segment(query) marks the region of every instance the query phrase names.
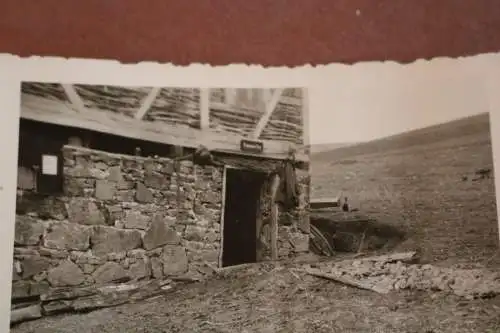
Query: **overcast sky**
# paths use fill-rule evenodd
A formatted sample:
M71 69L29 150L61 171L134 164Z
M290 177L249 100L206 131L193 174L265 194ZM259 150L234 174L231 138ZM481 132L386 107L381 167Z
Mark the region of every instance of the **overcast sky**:
M406 65L391 63L368 63L351 66L326 67L324 72L320 72L309 91L310 109L310 139L312 144L325 143L337 143L366 141L479 113L488 111L487 75L492 72L493 62L484 57L472 57L460 59L435 59L431 61L420 61Z

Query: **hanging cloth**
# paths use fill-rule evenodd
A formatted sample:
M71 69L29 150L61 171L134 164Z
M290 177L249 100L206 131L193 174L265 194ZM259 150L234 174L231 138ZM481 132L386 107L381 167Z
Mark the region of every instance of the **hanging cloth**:
M286 210L290 210L295 208L299 206L299 186L297 182L296 173L294 164L292 160L286 160L278 171L280 178L280 183L276 195L275 202L280 203Z

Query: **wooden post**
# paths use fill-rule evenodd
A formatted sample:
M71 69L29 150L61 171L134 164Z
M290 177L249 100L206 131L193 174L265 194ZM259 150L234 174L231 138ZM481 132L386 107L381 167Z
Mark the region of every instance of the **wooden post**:
M271 249L271 260L278 260L278 233L279 211L279 205L275 202L278 189L279 188L280 178L278 174L275 174L272 181L271 191L271 214L270 225L271 237L270 241Z
M209 128L209 124L210 100L210 90L207 88L200 88L200 129L204 130Z
M262 260L262 243L261 236L262 232L263 220L262 202L265 197L265 190L266 186L264 184L261 188L259 198L258 204L256 210L257 210L256 227L256 240L257 244L256 249L256 257L258 263Z
M302 103L301 112L302 120L303 146L307 147L310 155L310 125L309 118L310 120L309 113L310 108L309 104L310 102L309 97L309 93L308 88L302 88Z
M227 183L226 185L227 179L227 171L228 167L224 167L223 171L222 184L222 199L221 197L222 205L221 210L220 231L219 229L220 235L220 245L219 249L218 268L223 268L224 266L223 258L224 252L224 223L225 223L224 219L225 211L226 191Z

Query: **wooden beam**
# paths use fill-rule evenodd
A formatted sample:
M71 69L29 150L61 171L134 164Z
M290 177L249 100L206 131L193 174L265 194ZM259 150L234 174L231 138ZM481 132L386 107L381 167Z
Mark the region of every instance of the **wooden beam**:
M270 236L271 258L273 260L277 260L279 255L278 243L279 215L279 206L276 200L276 196L279 188L280 178L278 174L275 174L272 180L271 193L271 213L270 228L271 238Z
M210 100L210 89L208 88L201 88L200 91L200 128L203 130L208 129L210 124L209 123Z
M235 89L233 88L226 88L224 89L225 99L225 103L221 103L227 106L231 106L235 104L235 97L236 99Z
M259 121L253 133L253 138L258 139L259 138L263 130L267 124L280 99L284 90L285 89L279 88L274 91L274 92L271 98L266 105L265 111L264 114Z
M83 101L76 91L73 85L71 84L62 84L62 86L64 90L66 95L71 103L75 108L78 112L84 112L87 110Z
M271 98L272 97L271 90L272 89L266 88L264 89L262 89L262 97L264 104L267 104Z
M164 122L148 122L107 111L89 108L84 113L75 113L66 103L23 93L21 97L21 118L48 123L86 129L124 137L192 148L198 148L200 144L204 144L208 149L216 152L227 153L244 156L250 156L262 158L281 159L287 159L289 144L285 142L266 140L262 140L265 150L261 153L242 152L240 148L241 135L226 133L220 133L210 130L202 131L198 129L172 125ZM308 162L310 157L306 154L296 154L297 161Z
M309 206L311 210L318 209L331 208L340 207L341 198L340 197L337 197L333 198L320 198L310 199Z
M303 142L303 146L308 147L308 150L310 150L310 124L309 120L310 118L309 97L309 93L308 88L303 88L302 91L302 105L301 110L302 122Z
M151 107L161 90L161 88L155 87L151 89L151 90L144 100L139 109L135 115L136 120L137 119L143 119L146 114Z
M224 253L223 254L224 240L224 225L225 221L224 219L225 211L226 207L225 207L227 184L226 185L227 179L227 167L224 167L223 171L222 180L222 192L221 205L222 205L221 209L220 230L219 229L220 239L219 253L218 262L218 268L222 268L224 267L223 263L223 259Z

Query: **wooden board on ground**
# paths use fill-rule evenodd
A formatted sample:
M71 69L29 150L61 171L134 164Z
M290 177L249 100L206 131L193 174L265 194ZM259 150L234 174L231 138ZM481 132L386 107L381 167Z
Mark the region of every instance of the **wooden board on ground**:
M336 197L332 198L323 198L311 199L310 202L310 209L318 209L333 208L340 207L340 199L339 197Z

